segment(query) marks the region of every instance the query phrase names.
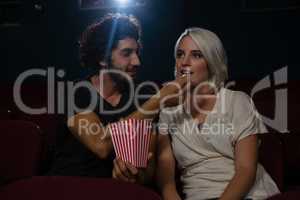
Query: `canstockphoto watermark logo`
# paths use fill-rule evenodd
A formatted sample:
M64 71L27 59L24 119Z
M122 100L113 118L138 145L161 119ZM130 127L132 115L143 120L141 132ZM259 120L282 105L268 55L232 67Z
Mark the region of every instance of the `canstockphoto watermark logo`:
M270 127L275 130L283 133L288 132L288 91L287 87L288 79L288 66L286 66L276 71L272 74L265 77L258 82L256 84L252 89L251 94L252 99L254 95L259 92L268 89L272 89L272 81L271 83L272 77L274 81L275 103L274 114L274 118L272 119L266 116L260 115L264 123ZM280 87L281 88L275 89L278 87Z

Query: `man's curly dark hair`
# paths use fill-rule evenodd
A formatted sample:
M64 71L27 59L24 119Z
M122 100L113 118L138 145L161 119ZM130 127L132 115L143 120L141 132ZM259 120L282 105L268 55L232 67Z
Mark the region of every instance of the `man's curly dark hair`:
M141 27L139 21L134 16L117 13L113 14L108 14L103 17L100 21L88 26L86 30L82 33L81 38L79 42L80 46L80 61L82 66L94 68L95 67L100 67L99 62L102 61L110 62L111 54L112 50L118 45L118 41L127 38L132 38L136 40L141 47L141 40L140 42L141 34Z

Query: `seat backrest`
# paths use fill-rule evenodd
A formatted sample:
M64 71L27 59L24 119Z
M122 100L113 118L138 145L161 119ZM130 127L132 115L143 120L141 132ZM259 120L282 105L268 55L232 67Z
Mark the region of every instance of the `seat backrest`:
M290 186L300 186L300 132L289 132L291 133L286 133L282 135L284 145L285 167L285 185Z
M0 138L1 136L0 145L0 172L1 182L8 182L17 179L25 177L29 177L38 174L40 158L41 158L42 148L43 144L42 135L38 126L31 122L16 120L0 120Z
M0 120L8 120L13 119L12 115L13 115L11 111L12 110L10 110L6 108L2 109L4 108L0 108Z
M259 134L260 143L259 150L259 162L263 165L265 169L276 183L280 191L283 191L284 179L284 159L283 144L281 139L279 133L266 133L264 134Z

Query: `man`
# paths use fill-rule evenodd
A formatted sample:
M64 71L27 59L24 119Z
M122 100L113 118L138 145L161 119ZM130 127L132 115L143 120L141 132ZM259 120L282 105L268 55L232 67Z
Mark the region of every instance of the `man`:
M111 137L107 134L106 127L109 123L115 122L125 118L152 119L157 115L157 112L147 113L136 110L136 106L132 102L128 104L132 96L130 95L131 85L132 81L136 79L136 73L141 64L139 56L141 45L140 39L141 35L141 29L137 19L132 16L117 14L109 14L102 18L99 22L89 26L83 34L80 43L80 52L81 64L91 72L86 80L92 87L82 87L76 91L75 99L75 106L81 109L73 115L68 116L67 124L64 129L65 134L59 145L54 164L49 174L58 175L88 176L99 177L111 177L132 182L144 182L152 177L153 171L154 159L150 157L154 154L156 137L152 134L148 168L142 171L129 164L115 157ZM183 78L173 81L177 86L170 84L162 88L158 93L142 104L141 110L146 111L153 111L159 109L160 103L166 96L177 93L179 89L185 85L186 80ZM91 106L91 102L95 102L96 98L96 106ZM173 105L172 101L168 101L169 105Z

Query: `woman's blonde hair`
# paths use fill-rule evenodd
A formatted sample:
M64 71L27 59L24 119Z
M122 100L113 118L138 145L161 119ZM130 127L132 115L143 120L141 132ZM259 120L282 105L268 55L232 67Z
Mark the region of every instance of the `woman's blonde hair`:
M179 38L176 43L174 51L175 58L176 58L176 54L180 41L186 36L190 36L196 44L201 52L208 65L208 82L214 86L219 89L224 86L224 82L228 79L227 58L226 53L221 41L218 36L214 33L208 30L202 28L195 27L189 28L184 31Z

